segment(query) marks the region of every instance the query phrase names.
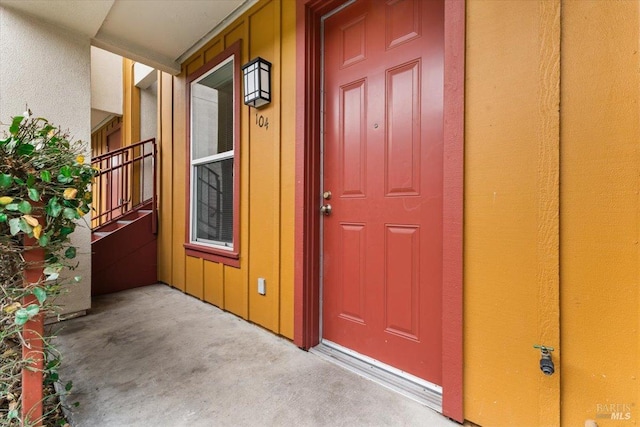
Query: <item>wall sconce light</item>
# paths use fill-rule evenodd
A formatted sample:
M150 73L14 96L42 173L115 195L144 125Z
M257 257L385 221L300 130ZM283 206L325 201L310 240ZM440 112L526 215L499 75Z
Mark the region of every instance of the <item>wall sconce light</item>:
M242 67L244 84L244 104L258 108L263 106L271 102L271 86L270 77L272 64L264 59L257 57Z

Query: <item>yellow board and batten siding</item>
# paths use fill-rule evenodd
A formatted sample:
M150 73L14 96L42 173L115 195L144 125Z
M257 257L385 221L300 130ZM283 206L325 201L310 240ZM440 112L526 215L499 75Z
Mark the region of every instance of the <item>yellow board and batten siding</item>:
M102 126L91 135L91 139L92 157L96 157L106 153L107 151L107 135L111 132L116 128L122 124L122 118L118 116L114 117Z
M555 426L560 424L560 387L561 375L559 339L559 231L559 109L560 1L488 1L470 0L467 5L465 140L464 309L464 411L466 419L483 426ZM540 352L532 347L536 344L555 347L556 374L546 378L538 368Z
M159 280L289 338L293 338L293 250L294 180L295 42L295 6L276 0L260 2L239 18L183 63L183 72L175 77L162 74L159 95L161 106L160 141L161 187L160 191L159 252ZM242 105L241 110L241 146L238 160L240 167L240 269L190 256L185 254L186 200L187 184L186 180L187 150L186 82L188 77L208 61L238 40L241 40L241 64L259 56L272 63L272 104L258 110ZM266 296L257 292L258 278L266 279ZM255 114L262 116L270 125L259 127Z
M464 407L466 419L484 426L529 426L582 425L591 418L600 426L637 425L640 421L640 327L639 266L640 117L639 2L467 0L465 141L464 356ZM293 338L293 230L295 173L294 131L295 103L295 6L289 1L263 0L229 26L183 64L183 72L175 78L162 73L160 86L160 163L159 280L285 336ZM240 198L240 269L186 256L184 247L186 220L186 76L241 38L243 63L259 55L273 63L273 103L260 110L241 107ZM537 368L540 354L532 344L552 345L557 374L544 377ZM631 419L626 422L597 417L612 407L631 407ZM257 278L266 278L267 296L257 294ZM269 128L256 125L256 113L269 119Z
M134 83L134 68L135 62L127 58L123 58L123 106L122 127L123 131L122 136L122 146L128 146L140 141L141 128L140 127L141 121L140 89Z
M563 349L562 416L563 426L584 425L585 419L595 419L600 427L631 426L640 425L640 268L639 245L640 214L640 6L638 1L575 1L563 1L562 75L561 180L561 261L561 343Z
M594 420L599 427L640 425L640 299L638 235L640 228L640 2L568 0L515 1L471 0L467 1L465 140L464 362L464 411L466 419L483 426L582 426ZM554 345L555 375L544 377L538 369L540 354L532 344Z
M107 136L116 129L122 126L122 117L116 116L103 125L91 135L91 149L92 159L108 152L107 141ZM98 212L104 212L107 208L107 200L106 196L107 192L107 185L105 181L99 187L94 185L93 192L93 207L99 206ZM92 226L97 225L97 219L92 219Z

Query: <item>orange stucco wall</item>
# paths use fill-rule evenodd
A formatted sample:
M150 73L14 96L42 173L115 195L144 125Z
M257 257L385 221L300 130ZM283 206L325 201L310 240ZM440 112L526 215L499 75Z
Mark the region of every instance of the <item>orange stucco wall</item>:
M640 302L638 235L639 231L640 115L639 5L637 1L519 1L469 0L467 4L466 100L465 115L465 220L464 280L465 418L483 426L582 426L593 420L600 426L623 426L640 424L639 350ZM535 344L554 346L555 375L544 377L538 369L539 353L531 347ZM611 412L618 412L627 419L611 420Z
M294 82L295 64L295 7L279 0L266 0L260 2L239 18L184 63L182 73L176 77L162 74L159 92L161 107L160 127L161 155L161 175L159 249L159 279L188 293L247 319L288 338L293 338L293 245L294 183L294 131L295 85L282 82ZM241 64L259 55L272 63L272 103L258 112L270 121L268 128L256 125L256 110L242 105L241 110L240 198L240 269L186 255L183 245L185 241L186 135L186 77L238 39L242 40ZM257 279L266 278L267 292L264 296L257 293Z

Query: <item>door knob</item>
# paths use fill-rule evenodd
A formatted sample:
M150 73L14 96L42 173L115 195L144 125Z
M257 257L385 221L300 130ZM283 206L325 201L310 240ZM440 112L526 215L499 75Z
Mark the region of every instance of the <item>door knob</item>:
M326 216L330 215L332 210L332 208L330 204L325 204L327 205L323 205L320 209L320 212Z

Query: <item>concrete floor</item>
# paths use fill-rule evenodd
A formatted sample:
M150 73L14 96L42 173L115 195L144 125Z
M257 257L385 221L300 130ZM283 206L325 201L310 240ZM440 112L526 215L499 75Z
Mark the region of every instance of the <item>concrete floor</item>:
M62 382L73 380L74 387L66 403L80 402L71 415L71 425L78 427L135 427L262 426L460 426L428 408L294 346L293 344L239 318L164 285L155 285L95 298L90 315L62 322L55 342L63 355Z

